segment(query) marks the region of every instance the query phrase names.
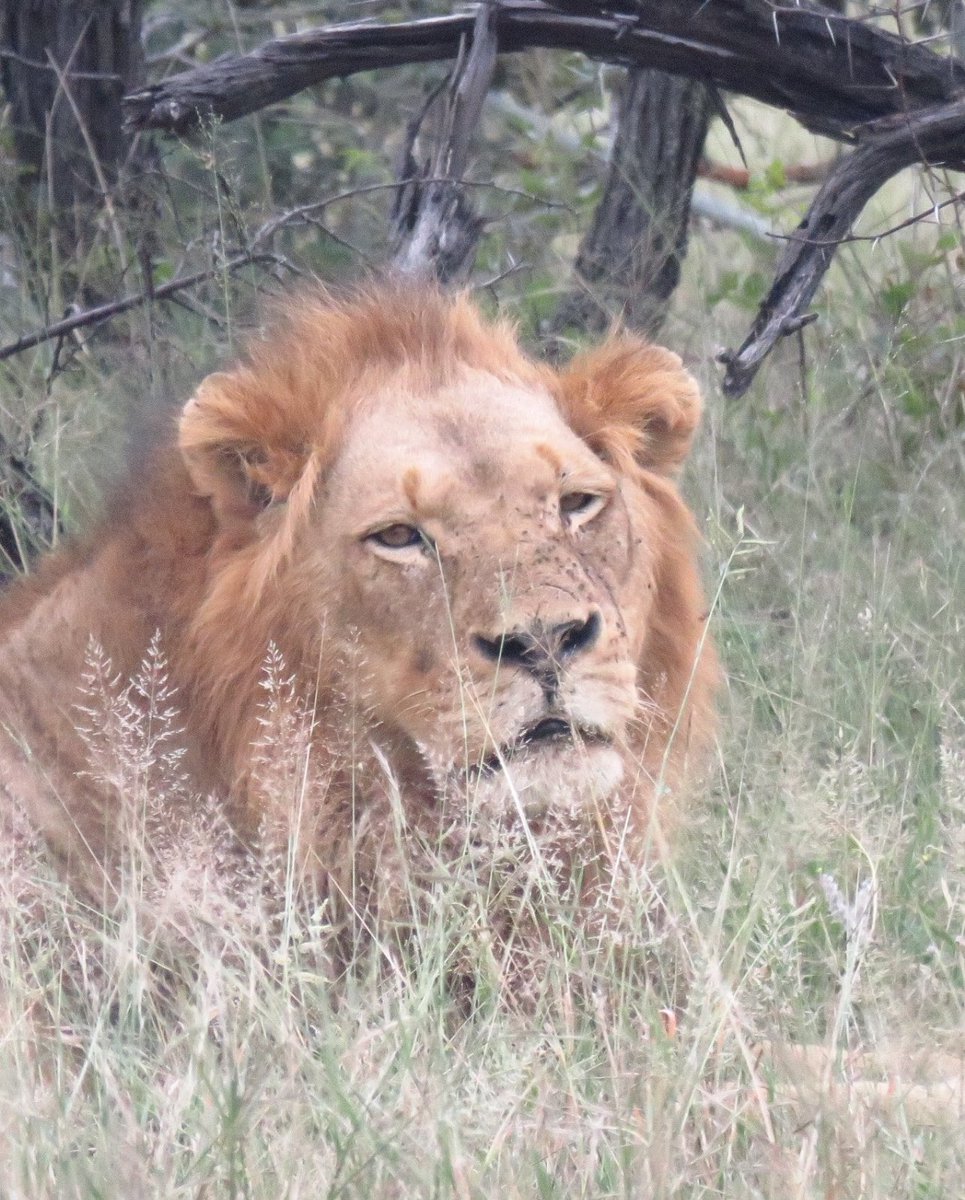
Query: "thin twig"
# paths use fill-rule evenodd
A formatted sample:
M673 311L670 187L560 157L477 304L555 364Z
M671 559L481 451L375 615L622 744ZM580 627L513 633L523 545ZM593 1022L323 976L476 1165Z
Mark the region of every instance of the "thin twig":
M902 230L924 221L928 216L948 207L965 201L965 189L946 200L936 203L898 224L874 234L862 235L845 235L835 239L816 239L793 233L787 234L769 233L768 236L776 240L803 243L813 246L836 246L859 242L870 242L875 243Z
M124 244L110 188L83 114L80 109L68 84L70 64L80 47L79 38L64 69L50 56L51 69L55 71L58 82L58 93L62 93L74 117L89 157L102 197L120 263L124 262Z
M16 342L0 348L0 361L52 339L60 337L76 329L97 325L151 301L167 299L179 291L198 285L225 272L232 272L245 266L265 262L283 265L284 260L273 254L265 252L240 255L211 269L175 279L154 289L152 295L146 290L81 312L22 337Z
M6 47L0 47L0 59L14 61L35 70L60 72L59 65L31 59L17 53ZM69 70L69 76L72 80L93 81L101 81L115 83L121 83L125 82L119 74L110 72L98 72Z
M505 279L519 273L532 269L532 264L525 261L517 263L513 264L497 274L472 285L471 291L479 291L491 288Z
M405 180L366 185L335 194L319 201L289 210L267 220L256 230L246 250L211 269L176 278L160 286L148 284L143 291L74 314L50 325L25 335L16 341L0 348L0 361L80 328L95 326L151 301L170 299L179 292L207 281L226 271L233 272L245 266L260 263L269 263L297 273L283 256L264 249L277 232L298 221L311 222L313 216L329 206L367 194L407 187L413 180ZM479 181L456 180L449 176L438 176L420 182L436 182L478 187L488 187L498 191L510 191ZM346 245L345 241L330 234L336 240ZM318 226L328 233L324 226Z
M470 180L449 175L432 175L425 177L409 177L389 182L365 185L345 191L315 202L300 206L268 221L257 231L253 239L253 244L261 243L282 227L298 219L306 218L334 204L369 194L405 188L413 184L445 184L468 188L477 188L523 198L548 208L561 208L569 212L573 211L569 206L561 202L548 201L519 189L508 188L491 182Z

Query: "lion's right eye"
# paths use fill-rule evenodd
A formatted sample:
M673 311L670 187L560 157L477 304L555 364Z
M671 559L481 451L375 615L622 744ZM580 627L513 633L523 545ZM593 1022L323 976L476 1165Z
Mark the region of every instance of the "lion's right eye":
M573 492L562 495L560 499L560 510L564 515L569 516L584 514L599 505L601 497L595 493L585 492Z
M367 539L382 547L389 549L403 549L426 544L426 540L419 528L400 522L375 531L368 535Z
M559 501L559 509L565 525L572 529L580 528L595 517L606 506L607 497L596 492L576 491L562 494Z

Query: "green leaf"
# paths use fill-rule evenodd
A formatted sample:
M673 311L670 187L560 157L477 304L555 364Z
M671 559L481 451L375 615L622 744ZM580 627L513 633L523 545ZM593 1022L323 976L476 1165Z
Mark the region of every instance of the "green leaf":
M916 286L910 279L893 283L885 287L881 293L881 302L885 310L892 318L896 319L900 317L908 303L915 296Z

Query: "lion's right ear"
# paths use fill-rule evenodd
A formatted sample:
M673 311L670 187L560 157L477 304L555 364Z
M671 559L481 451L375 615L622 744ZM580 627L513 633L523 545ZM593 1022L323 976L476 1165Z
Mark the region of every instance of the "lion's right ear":
M604 459L627 465L631 462L661 474L675 475L687 457L702 409L698 386L675 353L628 334L617 334L597 348L575 358L559 377L561 407L572 428Z
M308 455L307 448L292 441L290 431L283 440L271 426L270 406L258 401L243 369L232 373L217 373L206 378L184 408L179 422L178 443L194 487L200 495L209 497L220 520L252 518L261 510L286 499L303 472Z

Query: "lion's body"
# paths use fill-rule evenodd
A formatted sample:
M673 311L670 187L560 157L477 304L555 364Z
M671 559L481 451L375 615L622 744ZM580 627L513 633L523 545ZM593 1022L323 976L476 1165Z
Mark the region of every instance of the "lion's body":
M181 417L178 440L162 446L88 541L61 552L0 599L0 800L39 830L72 877L95 889L113 876L131 801L103 770L92 770L81 683L93 644L120 680L133 679L156 632L165 657L190 795L215 794L242 841L254 844L268 832L297 840L297 859L322 888L368 887L396 861L400 819L443 846L456 814L549 830L614 823L614 841L634 855L647 836L657 794L710 739L716 672L694 560L695 533L671 477L686 453L700 411L696 391L673 354L626 339L615 340L558 374L525 358L506 328L485 326L467 303L388 289L338 305L320 297L298 302L273 337L254 346L247 364L206 380ZM273 744L264 664L270 654L289 676L301 724L298 747ZM278 784L270 761L273 750L299 782Z

